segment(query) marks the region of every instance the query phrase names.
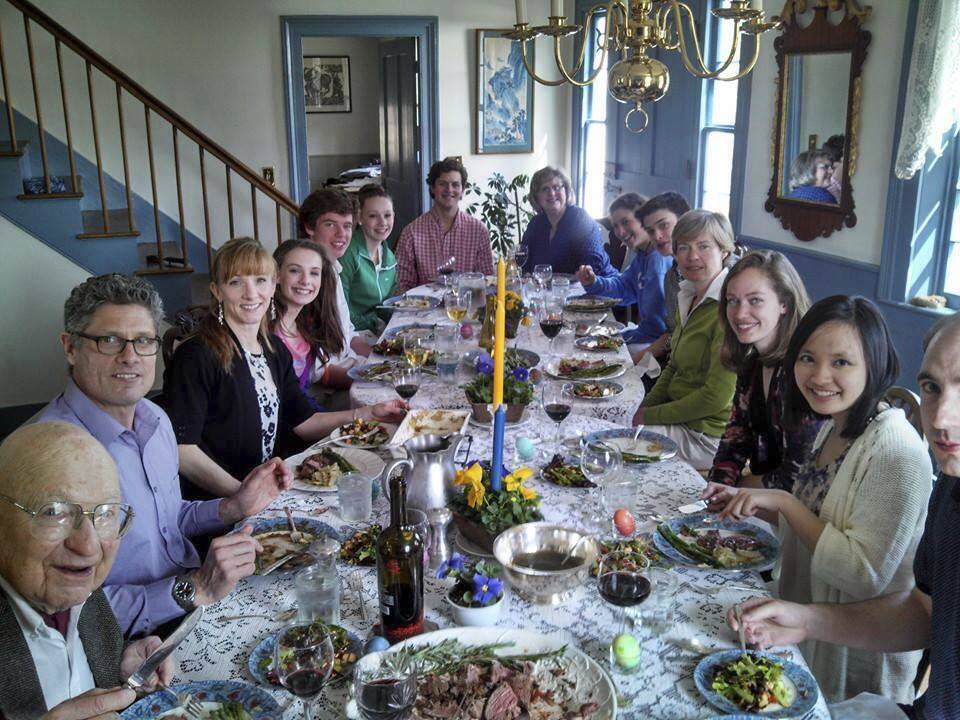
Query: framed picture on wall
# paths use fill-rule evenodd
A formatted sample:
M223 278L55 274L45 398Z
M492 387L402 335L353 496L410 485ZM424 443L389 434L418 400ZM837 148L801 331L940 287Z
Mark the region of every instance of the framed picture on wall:
M477 29L476 34L477 60L477 101L476 154L529 153L533 151L534 104L534 81L525 70L519 42L502 36L509 30ZM534 43L528 43L526 51L530 65L534 64Z
M351 97L350 61L348 56L304 56L304 85L306 113L347 113L352 112Z

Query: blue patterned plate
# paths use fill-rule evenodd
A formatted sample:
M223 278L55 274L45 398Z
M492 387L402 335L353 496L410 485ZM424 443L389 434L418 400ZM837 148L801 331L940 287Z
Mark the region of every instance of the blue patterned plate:
M686 525L698 531L715 529L720 531L721 536L735 533L753 536L763 544L758 551L764 556L754 561L727 568L712 568L718 572L751 570L758 572L772 568L780 552L780 542L775 536L754 524L729 520L719 521L715 513L701 512L669 519L663 522L678 536L682 526ZM702 563L688 556L674 547L657 531L652 533L654 544L661 553L678 564L697 567L705 567Z
M626 464L639 465L668 460L674 458L677 454L679 449L677 444L671 439L661 434L645 430L641 431L638 438L634 442L635 429L627 428L617 428L608 430L600 431L589 434L586 438L588 442L605 441L614 446L623 453L644 457L634 462L626 461Z
M432 337L436 326L432 323L412 323L388 328L383 334L381 339L385 339L402 338L408 335L414 334L425 337Z
M777 706L754 715L745 715L741 713L741 708L712 689L711 682L715 670L719 667L734 661L742 655L738 648L715 653L701 660L694 672L694 679L699 691L710 704L726 713L733 713L734 717L763 718L800 718L815 707L819 698L819 690L815 680L808 670L794 663L771 653L758 651L748 651L753 657L761 657L779 664L783 667L785 678L793 685L796 692L793 703L787 708Z
M412 312L425 312L437 308L441 301L439 297L427 295L405 294L405 295L388 298L382 302L382 306L388 308L399 311Z
M289 539L289 525L286 518L269 518L255 521L253 525L253 537L266 533L286 531L287 535L285 541L281 535L276 543L271 543L269 539L260 541L272 559L259 554L257 558L257 567L266 566L279 559L292 550L293 546ZM331 526L313 519L293 517L298 530L311 534L317 540L324 534L340 542L339 533ZM301 562L300 558L295 558L278 569L276 573L293 572L311 563L312 559L306 556Z
M173 685L172 690L179 693L188 692L211 712L221 703L229 701L240 703L244 709L252 715L255 720L280 720L282 713L277 703L269 693L251 684L239 681L228 681L206 680ZM121 713L122 720L152 720L178 707L175 697L169 692L160 691L144 697Z
M276 640L275 635L271 634L263 638L253 649L248 659L247 668L250 674L258 683L269 686L280 687L275 683L271 683L267 676L267 672L273 663L274 649ZM349 643L347 651L354 654L359 658L362 650L362 640L354 633L347 631ZM356 661L344 665L340 672L335 669L331 679L339 675L349 674ZM263 662L266 658L270 660L269 666Z

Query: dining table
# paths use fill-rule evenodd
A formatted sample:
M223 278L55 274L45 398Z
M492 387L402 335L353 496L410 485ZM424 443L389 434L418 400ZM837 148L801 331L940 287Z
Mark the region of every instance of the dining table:
M723 714L709 706L694 684L693 671L705 652L739 647L737 637L725 624L726 610L749 597L771 594L756 572L732 572L673 566L678 583L673 597L675 620L667 631L645 632L642 619L635 629L641 639L642 655L639 670L633 675L611 674L618 696L618 719L697 720ZM285 625L277 614L295 607L292 573L242 579L230 595L209 608L201 623L176 652L175 682L230 679L256 682L246 667L252 651L266 636L275 634ZM575 589L570 599L556 606L534 604L509 589L498 625L488 628L493 642L501 630L513 628L539 632L580 649L604 668L608 668L608 648L618 628L617 610L600 599L594 579ZM647 465L635 471L635 496L631 505L642 532L655 528L651 517L676 515L679 507L696 501L706 481L687 463L675 459ZM354 568L342 562L337 564L343 585L340 625L365 640L379 618L375 568ZM558 487L536 475L526 483L539 494L545 521L589 531L589 510L597 503L597 490ZM331 527L343 541L361 527L339 518L336 493L289 491L280 496L260 517L282 517L284 506L291 509L295 518L317 519ZM452 583L427 572L425 579L425 619L440 629L456 626L444 596ZM344 719L349 695L346 681L329 683L319 701L319 717L332 720ZM617 427L614 423L584 414L572 414L562 423L563 436L572 437ZM488 429L468 427L473 439L467 464L492 457L492 434ZM290 719L298 716L300 705L281 687L268 687ZM520 467L514 455L515 441L524 428L509 428L506 433L506 469ZM371 522L387 525L390 511L382 492L374 503ZM797 647L778 648L785 658L807 667ZM822 697L805 719L830 717ZM554 449L544 440L533 468L541 466ZM537 408L532 427L548 427L546 416ZM463 552L455 530L451 530L453 549Z

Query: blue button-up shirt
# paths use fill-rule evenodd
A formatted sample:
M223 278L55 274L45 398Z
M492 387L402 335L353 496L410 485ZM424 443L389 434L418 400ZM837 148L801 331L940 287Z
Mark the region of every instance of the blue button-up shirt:
M227 529L219 520L219 500L186 503L182 498L178 474L179 464L176 439L169 418L156 404L143 398L136 406L133 430L128 430L85 395L71 379L64 391L43 410L39 421L64 421L83 427L106 448L118 466L123 501L134 509L135 519L121 541L117 556L104 584L104 591L125 635L143 634L184 613L172 598L172 587L175 576L200 565L199 556L188 536L217 533Z

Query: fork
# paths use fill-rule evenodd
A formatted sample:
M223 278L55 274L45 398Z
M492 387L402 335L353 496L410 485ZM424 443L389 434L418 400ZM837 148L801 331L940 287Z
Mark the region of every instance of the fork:
M290 538L293 543L298 545L303 544L304 540L303 533L297 529L289 507L285 505L284 511L291 528Z
M350 577L350 584L357 597L360 608L361 618L364 623L368 620L366 607L363 592L362 579L358 571L354 571Z
M174 696L178 704L178 709L183 709L187 715L195 720L199 720L203 715L205 710L202 704L188 692L178 693L167 686L162 684L158 687Z

